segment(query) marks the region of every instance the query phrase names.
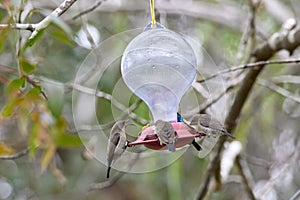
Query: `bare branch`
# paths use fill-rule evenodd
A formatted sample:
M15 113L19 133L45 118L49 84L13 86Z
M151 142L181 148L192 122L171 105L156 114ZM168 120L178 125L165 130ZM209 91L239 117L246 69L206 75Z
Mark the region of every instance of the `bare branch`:
M117 108L121 110L126 110L127 112L127 107L126 107L113 98L113 96L107 93L105 93L101 91L97 91L90 88L88 88L84 86L76 84L73 84L72 87L74 89L81 92L88 94L94 95L101 98L104 98L111 101L111 103L117 107ZM128 113L129 117L137 121L142 124L147 124L148 120L143 119L139 117L134 113Z
M292 75L281 75L279 76L273 77L272 80L274 83L289 83L300 84L300 76Z
M64 0L51 14L46 17L41 21L38 23L34 25L34 30L30 36L29 39L30 40L36 37L39 32L44 29L50 24L54 17L55 18L56 18L60 16L70 8L77 0Z
M296 96L295 96L287 90L279 86L278 86L271 81L264 80L262 79L258 79L257 83L272 90L281 95L294 101L298 103L300 103L300 97Z
M214 78L223 74L224 74L232 72L239 70L242 70L247 68L251 68L263 66L267 65L282 64L287 64L300 63L300 59L289 59L285 60L270 60L262 61L251 63L249 63L242 65L237 66L224 70L217 74L212 75L204 79L197 81L198 82L204 82Z
M259 190L256 196L259 200L260 199L273 188L276 183L281 181L283 176L285 176L287 171L289 170L293 163L295 163L299 158L299 154L298 150L299 148L299 144L298 144L296 149L292 155L291 155L287 161L283 163L276 174L277 175L272 176L270 180Z
M295 24L295 20L288 20L282 27L280 31L272 35L267 42L264 43L255 50L253 54L254 59L258 62L267 60L271 58L276 52L283 49L287 50L292 53L300 44L300 27L296 28ZM258 76L263 69L265 65L261 65L252 68L248 73L244 79L240 88L237 93L236 97L227 116L225 121L225 125L228 131L232 133L236 126L236 122L246 101L255 82ZM222 137L219 141L217 148L217 154L213 158L208 167L208 170L200 187L197 199L203 199L207 194L208 190L208 186L211 180L212 176L218 176L219 172L220 158L223 147L223 145L227 138Z
M80 17L93 11L102 4L103 1L106 1L104 0L98 0L93 6L81 12L73 17L72 16L72 20L75 20Z
M246 166L246 162L241 156L237 156L236 159L236 164L239 171L241 175L243 183L250 199L253 200L255 200L256 199L252 189L253 185L253 182L252 177L249 169L248 171L248 166Z
M62 85L66 88L65 92L69 92L73 90L74 90L85 93L85 94L94 95L97 97L107 99L105 100L111 101L112 104L122 111L123 111L120 117L121 118L123 118L127 113L130 118L131 118L139 123L144 125L148 124L148 120L142 118L138 116L134 113L132 112L141 102L141 100L139 100L132 105L128 108L115 99L113 96L107 93L101 91L97 91L93 89L83 86L79 84L71 84L73 83L64 84L47 78L32 76L36 79L42 82L45 82L51 84L57 84ZM105 129L111 127L111 123L110 123L103 125L102 129ZM91 129L90 125L89 127L82 127L82 130L89 129ZM96 126L95 129L99 129L99 126Z
M12 160L17 159L28 154L31 148L29 147L27 147L27 148L21 151L11 155L0 155L0 160Z
M247 44L249 44L249 48L248 52L249 52L246 57L245 62L249 62L256 43L256 25L255 23L257 8L260 2L261 1L254 3L253 0L248 0L248 2L250 10L246 30L245 30L243 35L241 41L238 51L237 56L237 61L240 61L242 58L243 53L245 50L247 46Z
M108 129L112 127L114 125L115 121L113 121L105 124L92 126L90 125L88 125L77 127L77 131L93 131L101 129L102 130ZM128 116L130 112L131 113L139 106L142 101L143 100L139 99L137 101L128 108L122 112L123 113L119 115L117 119L114 120L119 120L123 119L127 114ZM139 119L141 118L137 119L140 121L137 121L143 125L145 125L149 123L147 120L143 121L145 119ZM146 123L141 123L141 122L145 122Z
M103 189L109 187L119 180L125 173L126 172L119 172L109 180L103 182L97 183L92 183L89 188L90 191L94 190L98 190Z
M244 75L240 75L240 76L234 79L230 80L230 81L224 91L220 91L217 95L210 98L206 97L208 100L203 103L200 105L194 108L189 111L189 114L187 114L187 117L191 117L196 113L204 113L207 109L220 100L223 96L227 94L233 89L238 86L243 79L244 77ZM200 94L203 95L203 92ZM198 91L197 88L196 90ZM195 89L195 86L194 87Z
M250 164L262 167L268 170L273 164L272 162L268 161L267 161L264 159L253 156L247 155L248 154L245 154L241 155L241 156L246 158L249 164Z
M117 175L116 175L111 179L110 180L98 183L94 183L90 185L89 189L90 191L95 190L103 189L108 187L112 185L116 182L125 174L127 173L123 172L118 172ZM140 157L140 153L143 151L140 151L132 158L133 159L128 161L128 166L127 164L128 169L131 169L132 167L137 161Z
M0 28L10 28L24 30L28 30L32 32L35 30L36 26L36 24L30 24L24 23L26 24L20 23L17 23L13 24L0 24Z
M289 200L296 200L300 198L300 189L297 191L296 192Z
M13 28L23 30L28 30L32 32L28 39L31 40L36 37L39 32L44 29L50 24L54 17L55 18L56 18L60 16L70 8L77 0L64 0L50 15L46 16L43 20L38 23L34 24L25 24L21 23L7 24L0 24L0 28Z

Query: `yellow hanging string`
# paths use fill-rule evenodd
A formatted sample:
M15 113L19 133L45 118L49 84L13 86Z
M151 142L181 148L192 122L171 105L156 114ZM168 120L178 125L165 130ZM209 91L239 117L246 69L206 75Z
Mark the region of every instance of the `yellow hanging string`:
M155 13L154 0L149 0L150 2L150 6L151 18L151 22L153 28L156 24L155 15Z

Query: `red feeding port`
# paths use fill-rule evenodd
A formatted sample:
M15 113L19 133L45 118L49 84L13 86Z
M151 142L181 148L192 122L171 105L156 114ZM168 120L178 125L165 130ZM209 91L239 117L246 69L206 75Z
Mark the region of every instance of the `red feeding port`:
M174 122L172 123L171 123L174 129L177 139L175 143L175 147L178 148L192 143L193 139L197 137L201 137L206 136L206 134L197 132L196 130L185 123L183 122ZM163 150L168 148L165 144L161 145L160 144L157 136L154 132L152 128L153 127L148 127L142 131L136 141L127 143L129 144L126 145L130 147L133 146L142 144L146 147L150 149L157 150Z

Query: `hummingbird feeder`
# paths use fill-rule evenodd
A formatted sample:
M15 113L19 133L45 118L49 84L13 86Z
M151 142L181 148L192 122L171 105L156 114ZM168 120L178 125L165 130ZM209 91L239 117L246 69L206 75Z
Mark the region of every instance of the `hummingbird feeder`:
M123 79L125 83L131 91L145 102L151 111L154 121L159 120L167 121L171 123L176 133L177 140L174 147L181 147L187 144L191 144L195 137L205 136L183 122L177 120L177 114L180 100L184 94L191 85L196 75L197 59L191 46L183 36L168 29L155 21L154 16L154 5L150 4L152 17L152 22L145 28L143 32L138 35L129 43L124 52L121 63L121 71ZM143 144L148 148L156 150L165 149L165 145L160 145L157 136L151 126L143 130L135 142L128 143L128 146Z

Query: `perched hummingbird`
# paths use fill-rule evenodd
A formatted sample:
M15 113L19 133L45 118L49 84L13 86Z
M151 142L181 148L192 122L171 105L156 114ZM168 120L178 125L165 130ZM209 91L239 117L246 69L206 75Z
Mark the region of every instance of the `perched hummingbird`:
M193 132L198 132L196 130L185 122L184 121L182 116L178 113L177 114L177 122L184 122L187 126L191 128L191 130L194 130ZM195 140L194 138L192 141L192 144L197 151L200 151L202 148ZM190 131L191 132L192 134L192 131Z
M176 140L176 137L174 129L171 123L166 121L161 120L157 120L155 123L155 132L157 135L159 139L160 143L160 145L165 144L167 145L168 149L168 150L173 152L175 151L175 147L174 144Z
M191 125L198 125L200 129L204 132L209 136L217 137L217 136L221 135L225 135L230 137L234 139L235 137L230 133L226 130L222 123L221 123L217 120L208 114L198 114L194 116L193 117L190 124Z
M125 150L127 146L126 134L125 131L126 125L126 121L122 121L117 121L112 128L110 132L107 149L107 161L108 165L107 174L107 178L109 178L112 162L118 159L122 154Z

